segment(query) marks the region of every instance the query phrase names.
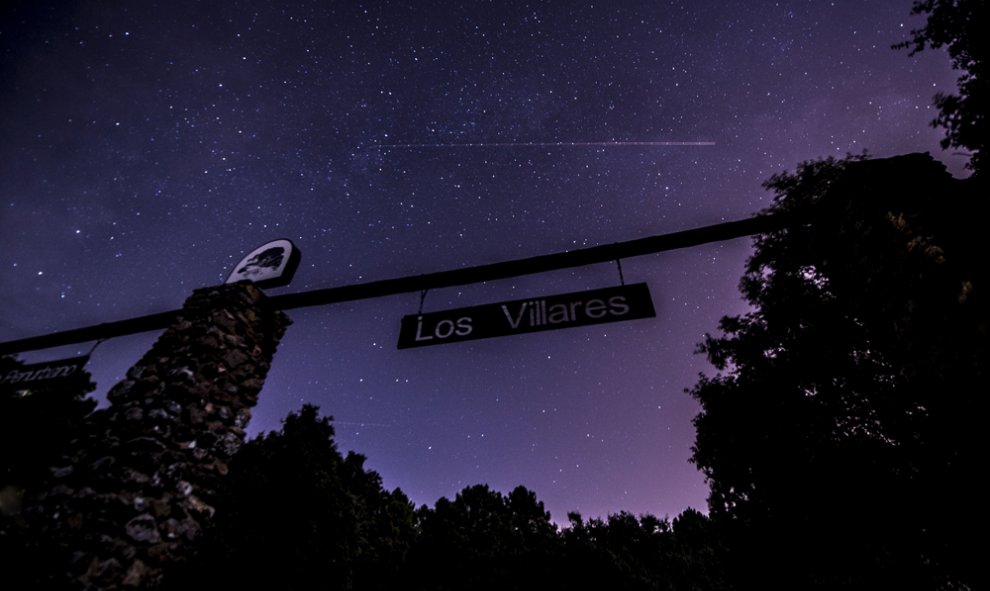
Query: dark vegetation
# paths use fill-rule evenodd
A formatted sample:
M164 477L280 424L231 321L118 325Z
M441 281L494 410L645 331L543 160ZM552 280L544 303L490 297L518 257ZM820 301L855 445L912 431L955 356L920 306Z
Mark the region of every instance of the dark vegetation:
M959 182L926 154L876 160L855 157L806 163L766 182L777 197L768 211L792 216L788 228L760 235L740 286L753 311L721 320L721 336L709 336L700 347L720 373L702 378L689 392L701 403L693 459L712 485L708 516L689 509L673 520L622 513L600 520L568 514L569 526L558 530L534 493L520 486L506 494L478 484L430 507L414 507L400 490L387 491L359 454L339 454L331 422L309 405L288 417L281 430L248 442L236 456L216 502L217 513L192 560L178 566L167 580L173 588L386 589L987 589L979 539L987 527L987 507L981 496L981 400L988 391L990 311L983 231L988 212L982 151L986 138L987 64L975 38L987 30L983 1L917 1L915 10L930 18L903 46L916 50L945 47L962 74L958 95L936 97L947 145L969 150L973 177ZM93 388L88 379L63 391L0 395L2 506L0 535L4 588L28 587L40 542L32 540L18 506L47 485L49 472L79 439L92 403L83 396Z
M985 504L978 498L981 449L980 393L988 391L988 344L987 269L979 247L981 221L988 214L985 197L971 181L956 181L925 154L882 160L823 161L802 165L795 174L775 176L767 185L779 195L772 209L793 214L795 222L786 229L762 235L742 281L743 292L754 308L751 313L721 320L722 337L709 336L700 348L722 373L701 380L691 391L701 404L693 459L711 482L710 511L728 549L730 576L744 588L832 589L837 588L957 589L976 588L977 553L968 541L986 520Z
M960 71L957 94L938 93L933 100L939 114L931 124L945 129L946 134L941 146L961 148L971 154L970 168L978 175L985 171L985 149L990 132L988 128L987 107L990 102L990 73L987 60L988 44L983 41L986 35L988 7L984 0L916 0L912 13L927 16L926 26L911 32L911 39L894 46L910 49L912 55L927 48L946 50L955 69Z
M717 550L712 547L708 518L690 509L671 523L651 516L613 515L609 519L584 521L579 514L570 515L571 527L560 532L534 493L520 486L505 495L482 484L465 488L452 500L442 498L432 507L415 508L400 490L384 491L379 475L363 468L364 457L353 453L342 456L334 445L331 420L319 417L315 406L306 406L286 419L283 429L247 443L232 463L213 529L203 539L198 556L171 577L174 588L192 588L198 585L269 587L284 589L570 589L597 586L620 589L693 589L698 581L718 580Z
M88 419L96 406L96 401L86 396L96 388L88 372L78 372L53 386L19 388L6 384L0 386L0 586L6 589L25 589L38 586L46 577L44 572L49 560L54 560L56 551L45 537L27 519L24 511L41 492L50 489L55 472L65 469L72 450L88 437ZM24 364L12 358L0 357L0 377L22 369Z
M96 388L87 372L78 372L55 386L20 388L10 385L0 386L0 445L3 461L0 465L0 487L23 490L36 488L46 482L50 471L49 467L59 465L62 455L72 442L83 435L87 416L96 408L96 402L86 396ZM0 377L24 367L19 361L8 357L0 357ZM18 453L30 449L32 453Z

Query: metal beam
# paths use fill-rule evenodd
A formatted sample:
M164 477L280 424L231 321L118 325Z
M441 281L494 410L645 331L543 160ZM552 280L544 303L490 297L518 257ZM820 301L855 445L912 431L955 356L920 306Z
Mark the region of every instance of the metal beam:
M352 301L482 282L624 259L778 230L789 222L782 214L765 215L672 233L576 250L441 272L382 280L269 297L274 308L284 310ZM176 319L179 309L150 315L0 343L0 355L4 355L104 339L166 328Z

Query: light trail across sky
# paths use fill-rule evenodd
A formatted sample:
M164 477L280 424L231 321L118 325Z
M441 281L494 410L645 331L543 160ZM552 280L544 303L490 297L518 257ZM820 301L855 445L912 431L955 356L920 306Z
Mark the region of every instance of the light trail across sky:
M478 148L493 147L497 148L514 147L668 147L691 146L713 146L717 144L712 141L613 141L611 142L492 142L470 143L408 143L378 144L368 147L400 149L425 148L458 148L463 147Z

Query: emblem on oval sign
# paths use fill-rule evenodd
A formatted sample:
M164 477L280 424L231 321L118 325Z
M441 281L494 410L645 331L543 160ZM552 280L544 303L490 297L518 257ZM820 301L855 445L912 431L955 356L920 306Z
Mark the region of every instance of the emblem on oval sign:
M260 287L276 287L288 285L292 279L301 259L301 253L289 239L277 239L259 246L248 254L236 265L225 283L235 283L241 281L248 280Z

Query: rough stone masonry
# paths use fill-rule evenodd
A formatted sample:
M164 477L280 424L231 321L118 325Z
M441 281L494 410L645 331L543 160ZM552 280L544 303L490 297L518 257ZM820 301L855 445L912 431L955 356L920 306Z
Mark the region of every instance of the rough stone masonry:
M40 502L41 526L69 564L66 574L56 574L51 582L92 589L156 588L168 566L188 556L193 543L216 512L211 502L231 458L243 442L247 425L278 343L290 321L284 314L271 308L265 295L249 282L197 289L185 304L178 317L120 383L108 393L109 408L95 414L92 439L82 443L68 465L55 470L56 484Z

